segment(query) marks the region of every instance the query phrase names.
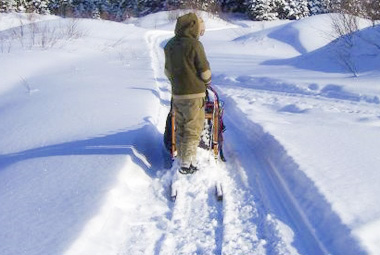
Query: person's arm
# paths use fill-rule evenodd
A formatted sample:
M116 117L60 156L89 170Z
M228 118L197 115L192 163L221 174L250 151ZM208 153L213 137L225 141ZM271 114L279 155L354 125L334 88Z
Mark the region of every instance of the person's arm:
M167 47L164 48L165 60L165 71L164 69L165 74L170 81L171 81L172 77L171 68L170 58L169 55L170 55L169 51Z
M171 74L169 70L165 67L165 71L164 71L166 76L170 81L171 79Z
M199 41L198 43L195 50L195 66L199 76L204 82L206 86L210 85L211 83L211 72L208 60L207 59L203 46Z

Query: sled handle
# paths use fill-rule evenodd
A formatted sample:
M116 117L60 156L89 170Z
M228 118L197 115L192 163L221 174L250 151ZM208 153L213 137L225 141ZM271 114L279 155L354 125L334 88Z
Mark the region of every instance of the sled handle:
M175 156L176 146L176 142L175 125L175 112L173 108L172 112L171 121L172 126L171 124L172 139L171 144L172 142L171 150L171 154L173 160Z

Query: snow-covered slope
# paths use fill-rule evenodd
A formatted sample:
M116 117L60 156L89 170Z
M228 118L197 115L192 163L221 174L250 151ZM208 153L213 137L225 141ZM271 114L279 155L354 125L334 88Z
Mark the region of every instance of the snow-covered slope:
M175 174L162 143L166 115L170 106L170 86L163 73L164 56L162 48L173 33L175 13L163 12L122 23L84 19L74 20L48 16L0 14L0 255L39 254L358 254L379 254L380 218L380 205L378 181L380 112L379 108L380 50L375 45L379 38L378 27L365 27L356 35L350 59L356 68L356 77L331 53L342 47L342 40L332 41L329 15L311 17L300 21L259 22L235 20L228 22L201 12L208 30L202 40L212 68L214 85L225 103L225 152L228 162L214 164L207 152L200 150L201 171L192 176L183 177ZM169 186L173 179L178 179L180 193L175 204L168 199ZM225 196L222 204L214 198L215 180L222 182Z

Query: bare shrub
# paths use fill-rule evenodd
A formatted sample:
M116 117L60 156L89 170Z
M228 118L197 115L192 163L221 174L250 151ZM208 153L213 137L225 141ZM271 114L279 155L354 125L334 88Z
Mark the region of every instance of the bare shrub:
M82 37L86 34L80 27L80 23L78 19L72 19L63 25L61 21L58 25L53 23L38 22L33 19L35 18L29 18L34 16L28 16L28 19L31 23L26 25L20 18L20 26L19 26L1 34L0 39L0 49L1 53L10 52L12 45L19 44L21 48L26 49L31 49L34 47L38 47L43 49L47 49L55 46L59 43L64 43L68 41L73 39L77 39Z
M332 36L336 43L340 43L335 48L335 53L337 57L338 61L344 68L350 72L356 77L358 76L357 68L352 58L352 49L354 45L355 32L359 30L358 17L343 12L339 13L330 15L333 32Z
M352 15L344 13L338 13L340 14L331 15L332 25L333 30L334 34L333 36L336 38L340 38L344 40L346 46L348 47L352 47L353 45L353 40L354 32L358 31L359 29L358 18Z
M60 36L57 32L56 28L54 27L50 27L49 25L45 24L42 28L41 26L41 30L39 34L39 39L38 44L41 48L45 49L53 47L58 41L60 37Z
M77 39L82 37L86 34L85 33L80 27L80 23L79 19L72 18L70 21L66 26L64 30L64 36L68 39Z
M380 19L380 1L378 0L336 0L331 2L331 4L330 8L332 12L349 14L371 20L374 26Z

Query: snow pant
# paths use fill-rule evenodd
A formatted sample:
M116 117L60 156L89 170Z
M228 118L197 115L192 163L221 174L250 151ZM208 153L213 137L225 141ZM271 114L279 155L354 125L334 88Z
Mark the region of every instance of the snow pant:
M197 147L198 147L200 141L200 137L204 127L205 114L204 103L204 99L202 96L201 98L187 99L173 99L173 107L175 111L176 139L177 155L180 160L181 167L189 167L191 163L195 164L196 162Z

